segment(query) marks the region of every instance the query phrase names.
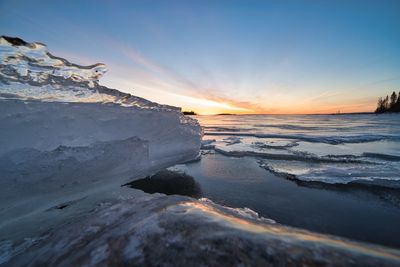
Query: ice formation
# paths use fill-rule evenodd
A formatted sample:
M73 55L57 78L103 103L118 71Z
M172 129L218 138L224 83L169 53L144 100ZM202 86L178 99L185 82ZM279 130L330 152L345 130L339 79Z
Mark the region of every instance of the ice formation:
M79 66L50 54L45 45L38 43L28 43L18 38L0 37L0 237L11 239L33 233L29 224L37 218L46 218L47 222L41 222L44 229L65 219L64 215L46 217L46 211L65 203L78 203L80 207L71 214L82 212L84 207L111 197L112 193L119 195L118 188L124 183L148 175L177 163L192 160L198 157L202 134L201 128L196 120L184 116L179 108L158 104L141 98L99 85L98 80L106 70L104 63L85 67Z
M86 67L75 65L64 59L53 56L47 50L46 46L40 43L28 43L18 38L2 37L0 40L0 83L2 135L0 150L0 155L19 149L33 149L41 151L51 151L60 146L72 147L87 146L100 142L107 142L137 137L149 146L149 161L153 164L155 160L178 154L183 158L190 159L199 153L201 130L196 120L184 116L178 108L159 104L112 89L107 88L98 84L98 79L106 72L105 64L96 64Z
M38 100L52 102L80 102L113 103L120 104L124 106L137 107L146 109L167 110L173 110L180 111L180 108L155 103L142 98L138 97L99 85L98 81L107 70L105 65L100 63L88 66L82 66L71 63L65 59L54 56L49 52L44 44L35 42L28 43L21 39L12 37L0 36L0 98L8 98Z

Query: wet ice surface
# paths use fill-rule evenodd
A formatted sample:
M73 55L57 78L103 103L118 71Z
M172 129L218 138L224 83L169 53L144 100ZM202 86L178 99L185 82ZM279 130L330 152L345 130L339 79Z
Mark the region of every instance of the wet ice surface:
M378 116L374 114L359 114L355 115L296 115L290 116L276 115L197 116L205 131L205 138L214 140L215 151L228 156L250 156L264 159L262 164L265 169L304 181L322 182L329 184L365 183L391 187L400 187L400 115L388 114Z

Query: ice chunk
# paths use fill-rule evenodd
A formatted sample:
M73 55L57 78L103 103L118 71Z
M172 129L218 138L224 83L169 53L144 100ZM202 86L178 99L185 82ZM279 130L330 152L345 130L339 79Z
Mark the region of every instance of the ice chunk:
M98 80L106 71L105 64L96 64L86 67L73 64L64 59L56 57L49 53L45 45L38 43L28 43L20 39L2 36L0 42L0 237L15 240L25 235L35 234L39 224L42 232L68 218L73 218L78 214L91 209L95 204L121 195L120 186L129 181L153 174L161 169L197 158L200 150L202 131L197 121L182 114L180 108L163 105L98 85ZM60 215L53 212L61 209L66 212Z
M45 151L53 150L60 146L74 147L79 146L88 146L96 142L107 142L126 139L132 137L137 137L149 143L149 160L154 161L177 157L185 158L186 154L188 160L197 155L201 144L201 127L192 120L187 121L182 119L181 113L171 110L160 111L136 108L129 108L114 104L84 103L63 103L51 102L11 100L0 100L0 155L17 149L30 148Z
M373 164L363 161L341 159L340 157L334 157L331 162L327 161L304 161L290 162L286 159L278 160L261 160L259 166L277 175L292 180L307 182L318 182L326 184L363 184L378 185L383 187L396 188L400 188L400 180L398 176L399 170L399 164L390 162L388 163Z
M180 108L162 105L99 85L98 80L106 71L105 64L96 64L86 67L73 64L62 58L56 57L49 53L46 46L40 43L28 43L21 39L4 36L0 36L0 94L2 98L0 108L1 113L0 117L1 125L0 155L13 150L23 148L29 148L45 151L52 150L61 145L66 146L87 146L97 142L106 142L136 137L149 142L149 150L150 160L165 158L177 152L183 156L189 151L196 154L200 145L201 130L197 120L185 116L180 112Z

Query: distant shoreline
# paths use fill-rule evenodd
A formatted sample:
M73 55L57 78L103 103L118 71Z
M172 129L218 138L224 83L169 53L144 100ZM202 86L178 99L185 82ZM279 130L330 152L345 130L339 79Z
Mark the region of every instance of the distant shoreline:
M196 114L196 116L236 116L240 115L253 116L265 115L274 116L291 116L289 115L295 116L314 115L362 115L377 114L374 112L350 112L348 113L322 113L302 114L283 114L285 113L279 114L231 114L227 113L217 114Z

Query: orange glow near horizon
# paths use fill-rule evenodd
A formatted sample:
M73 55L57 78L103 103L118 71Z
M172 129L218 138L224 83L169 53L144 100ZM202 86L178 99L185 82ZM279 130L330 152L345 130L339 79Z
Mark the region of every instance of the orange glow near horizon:
M188 96L176 95L175 96L181 99L181 101L188 104L182 106L182 110L189 111L193 111L200 115L207 115L225 113L246 114L255 112L252 109L243 107L238 107L231 104L212 100L204 98L197 98Z
M200 115L208 115L225 113L234 114L320 114L366 112L374 112L378 96L372 90L363 95L351 93L361 90L364 86L357 88L346 86L340 89L329 87L323 90L316 84L305 87L296 86L296 90L283 86L272 85L268 86L249 81L249 85L238 89L238 85L231 81L217 82L215 86L204 86L204 79L198 84L190 81L186 78L160 66L146 58L136 51L116 43L115 46L121 46L125 56L131 60L135 65L109 64L109 73L103 77L100 83L106 86L120 90L158 103L180 107L185 111L193 111Z
M268 107L247 105L238 107L232 104L205 99L200 99L184 96L189 100L186 105L182 105L182 111L193 111L200 115L209 115L225 113L234 114L308 114L321 114L344 113L373 112L375 108L375 99L363 102L351 102L340 105L336 104L330 105L326 105L318 103L310 103L298 105L289 104L285 106L285 103L277 103L273 106Z
M374 111L376 103L376 97L372 96L360 99L346 99L338 98L331 102L326 102L326 98L327 94L306 98L301 101L290 99L284 95L270 95L270 97L262 97L265 99L257 99L257 101L241 101L237 99L202 95L192 90L188 90L184 93L178 92L173 92L171 85L146 78L137 83L125 78L105 80L104 85L108 86L112 88L117 88L125 92L133 94L161 104L163 104L181 107L183 111L192 111L200 115L209 115L225 113L234 114L328 114L337 113L370 112Z

